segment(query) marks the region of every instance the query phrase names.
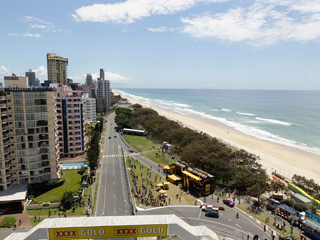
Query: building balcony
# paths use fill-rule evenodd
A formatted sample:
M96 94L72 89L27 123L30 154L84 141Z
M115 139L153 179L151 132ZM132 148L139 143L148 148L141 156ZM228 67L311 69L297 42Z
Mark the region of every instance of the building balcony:
M10 154L10 153L9 149L5 149L3 152L5 156L6 155Z
M9 131L9 126L7 124L6 126L2 126L2 131L4 132L5 131Z

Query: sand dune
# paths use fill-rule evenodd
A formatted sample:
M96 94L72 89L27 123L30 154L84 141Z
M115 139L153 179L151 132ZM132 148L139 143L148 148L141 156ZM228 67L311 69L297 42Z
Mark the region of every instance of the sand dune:
M318 155L306 152L299 149L293 148L263 140L244 134L236 130L224 125L217 121L204 119L199 119L158 108L156 108L148 104L138 102L137 100L131 99L127 99L132 103L138 103L145 107L151 108L157 111L161 115L166 117L169 119L179 122L185 126L195 130L204 132L214 137L218 138L226 143L238 148L245 150L260 157L260 163L270 174L273 170L290 179L295 174L301 175L314 180L315 182L320 183L320 155Z

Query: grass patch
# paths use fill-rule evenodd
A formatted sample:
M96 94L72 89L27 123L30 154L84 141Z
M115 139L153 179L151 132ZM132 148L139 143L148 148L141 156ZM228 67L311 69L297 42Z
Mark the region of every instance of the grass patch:
M137 151L139 152L143 152L148 151L152 149L156 150L160 150L158 143L156 143L144 136L125 135L123 135L123 137L128 144Z
M64 170L60 181L64 181L63 184L59 184L55 186L58 186L53 188L49 185L47 188L42 185L35 185L30 188L30 195L35 196L31 199L35 202L33 203L54 202L59 202L64 192L69 191L77 191L80 187L80 180L81 176L76 172L79 170Z
M250 210L248 206L244 204L238 204L237 207L249 214L260 220L260 221L264 223L275 231L282 234L284 236L289 236L291 232L290 227L290 223L286 224L286 231L277 229L273 226L274 219L270 219L268 223L265 223L266 218L267 216L262 213L258 213L254 211ZM293 232L293 236L295 239L299 239L300 238L300 234L298 232L294 231Z
M160 151L155 150L151 150L153 151L150 151L142 153L142 157L143 156L158 164L163 163L161 164L169 165L176 162L177 161L168 155L166 154L161 154ZM156 153L158 152L158 158L156 154Z
M166 191L167 196L166 200L167 204L170 197L170 204L167 205L194 205L195 199L193 196L183 191L181 192L180 188L174 184L170 183L169 186L169 190ZM138 189L142 184L142 178L147 178L147 167L138 161L133 159L131 159L131 163L137 167L132 171L138 176L137 185ZM151 177L147 180L151 181L154 186L159 183L162 183L166 181L166 179L162 177L153 171L151 171ZM156 197L160 194L156 191L156 187L152 188L148 183L147 185L145 180L143 184L147 187L147 192L151 189L153 197ZM139 199L133 193L133 197L134 197L138 207L147 208L152 208L152 206L145 206L147 205L141 203ZM132 189L134 187L133 182L133 178L129 171L129 175L130 185ZM179 201L179 198L176 198L177 193L181 197L181 201ZM129 161L127 158L127 164L128 168L130 166ZM157 182L155 182L155 178L157 175ZM201 205L198 203L197 201L197 205ZM141 176L142 173L142 177Z
M37 216L37 219L40 215L40 218L45 218L49 217L49 210L51 214L51 217L59 217L59 213L60 213L60 217L63 217L65 213L58 208L57 207L55 212L55 208L51 208L49 209L43 209L29 210L28 212L29 216L33 216L32 222L33 220L34 222L34 216ZM82 201L84 201L84 207L76 206L75 205L75 209L74 213L72 209L66 210L66 215L69 216L85 216L85 211L87 208L88 201L88 197L90 193L90 187L85 189L84 197L83 197Z
M16 218L14 217L6 217L1 221L0 226L0 227L4 228L5 227L13 227L16 223Z

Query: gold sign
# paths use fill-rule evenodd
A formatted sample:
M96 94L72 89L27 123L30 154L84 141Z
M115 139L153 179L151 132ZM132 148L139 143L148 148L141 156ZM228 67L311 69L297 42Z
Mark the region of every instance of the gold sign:
M49 228L49 236L50 240L67 239L86 239L109 238L115 238L142 237L163 236L167 236L167 224L163 224L159 225L144 225L122 226L112 226L90 227L77 227L55 228Z

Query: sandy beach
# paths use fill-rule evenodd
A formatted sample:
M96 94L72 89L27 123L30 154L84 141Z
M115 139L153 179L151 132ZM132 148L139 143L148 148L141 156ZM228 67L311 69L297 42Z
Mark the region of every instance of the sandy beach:
M320 184L320 155L318 155L303 151L299 149L286 146L266 141L247 135L213 120L201 119L194 118L190 116L179 114L162 109L154 107L145 103L141 103L136 100L127 98L132 103L138 103L145 107L154 109L161 115L169 119L180 122L183 125L195 130L204 132L213 137L215 137L233 146L247 151L261 157L259 163L270 173L274 171L290 179L295 174L302 175L309 179L313 179L316 183Z

